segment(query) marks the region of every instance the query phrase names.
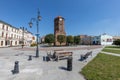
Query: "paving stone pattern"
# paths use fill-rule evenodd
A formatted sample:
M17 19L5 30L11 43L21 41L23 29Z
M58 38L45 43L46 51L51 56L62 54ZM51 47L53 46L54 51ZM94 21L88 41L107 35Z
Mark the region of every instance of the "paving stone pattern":
M60 49L59 47L51 49L47 48L46 49L40 48L40 52L39 53L40 57L38 58L36 58L34 57L35 53L35 48L31 48L27 47L22 50L20 47L8 48L0 48L0 80L85 80L84 76L83 76L79 73L84 66L91 60L101 51L102 47L90 48L89 49L86 47L79 46L75 47L69 47L61 48L67 51L72 51L73 53L73 65L72 71L67 71L67 60L61 60L57 62L55 61L51 61L47 62L43 61L43 56L46 56L48 51L48 49L52 53L54 49ZM88 57L86 61L79 61L80 57L80 54L84 54L89 51L93 51L93 55L89 57ZM14 63L15 61L19 61L19 73L13 75L11 71L12 70L14 69ZM30 54L31 56L32 54L32 60L29 61L28 59Z

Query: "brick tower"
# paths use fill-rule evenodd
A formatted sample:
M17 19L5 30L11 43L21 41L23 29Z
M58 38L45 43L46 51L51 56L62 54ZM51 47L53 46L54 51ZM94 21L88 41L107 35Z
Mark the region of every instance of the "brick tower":
M59 46L60 44L57 40L57 36L60 35L65 35L66 37L66 33L64 27L64 18L60 16L59 16L55 18L54 21L54 29L55 41L54 45L57 46ZM63 43L60 45L66 45L66 43Z

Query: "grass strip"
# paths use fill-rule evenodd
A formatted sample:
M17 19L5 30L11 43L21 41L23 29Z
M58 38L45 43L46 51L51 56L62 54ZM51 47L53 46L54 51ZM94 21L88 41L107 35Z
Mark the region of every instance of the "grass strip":
M82 69L81 73L85 76L86 80L120 80L120 57L118 57L114 56L101 53L99 54L98 54L96 58L95 58L90 62Z
M104 48L119 48L120 50L120 46L107 46Z
M108 49L105 48L101 51L113 53L120 54L120 50Z

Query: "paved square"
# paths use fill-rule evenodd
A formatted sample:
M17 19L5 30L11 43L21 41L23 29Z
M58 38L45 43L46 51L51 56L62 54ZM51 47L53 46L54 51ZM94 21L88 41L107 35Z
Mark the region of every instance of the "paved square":
M28 61L28 56L30 55L34 56L35 54L35 48L32 48L26 47L23 49L19 48L21 47L4 48L0 48L0 80L85 80L83 76L79 73L84 66L91 60L101 51L102 47L86 46L77 46L75 47L50 47L44 48L40 47L40 51L39 53L40 57L38 58L32 57L32 60L30 61ZM61 60L57 62L55 61L51 61L47 62L43 61L43 56L47 56L46 55L48 51L54 52L52 51L57 49L62 49L66 51L72 51L73 53L73 67L72 71L68 71L66 70L67 66L67 60ZM89 51L93 51L93 55L87 58L87 62L85 61L79 61L80 57L80 54L84 54ZM11 71L14 67L14 63L15 61L19 61L19 74L15 74L13 75Z

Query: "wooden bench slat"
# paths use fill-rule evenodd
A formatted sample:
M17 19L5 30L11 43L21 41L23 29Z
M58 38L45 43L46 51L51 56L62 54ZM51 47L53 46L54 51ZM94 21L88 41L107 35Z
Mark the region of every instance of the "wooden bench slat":
M64 51L63 52L61 51L57 52L59 51L55 52L54 54L57 58L58 61L59 59L67 57L72 56L73 53L72 52L68 52Z

